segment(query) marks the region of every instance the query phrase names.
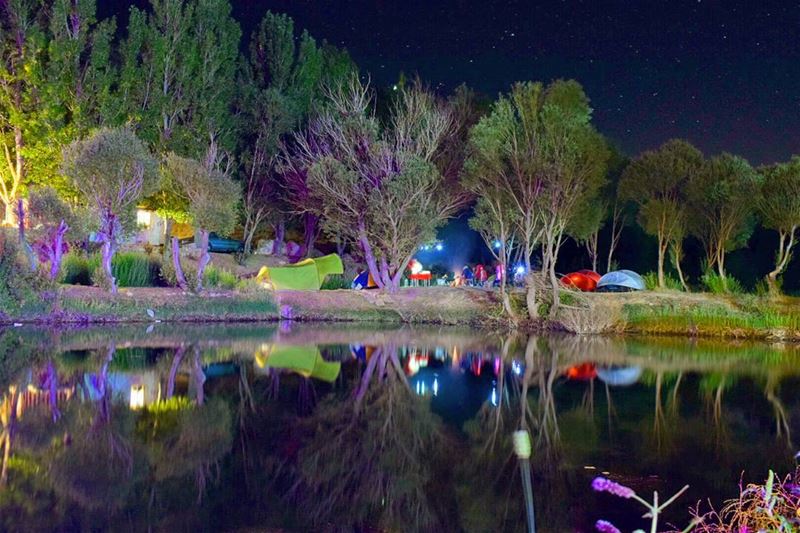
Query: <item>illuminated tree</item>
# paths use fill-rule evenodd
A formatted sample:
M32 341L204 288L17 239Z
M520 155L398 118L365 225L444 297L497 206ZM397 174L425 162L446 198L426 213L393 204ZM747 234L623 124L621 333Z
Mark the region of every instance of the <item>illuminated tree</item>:
M236 89L235 76L241 32L237 23L231 16L231 6L227 0L152 0L148 12L131 7L126 37L120 46L121 65L118 98L123 114L134 122L138 134L160 153L171 151L191 157L201 157L209 134L214 134L223 147L231 149L234 143L235 125L231 107Z
M29 194L29 213L30 225L35 238L34 249L38 254L41 262L50 264L48 275L51 280L56 280L59 276L63 254L69 249L68 241L70 236L83 236L84 222L78 214L78 209L74 210L60 198L57 192L53 188L32 189Z
M618 194L621 199L633 201L639 206L638 221L644 232L657 237L658 255L658 284L662 289L665 285L664 262L671 243L676 243L678 237L684 235L688 217L687 189L689 182L702 167L703 157L699 151L686 141L675 139L665 142L658 150L646 151L630 163L620 179Z
M704 245L706 252L706 268L711 269L716 268L721 279L726 285L725 258L727 252L745 246L754 228L755 222L754 214L759 193L763 179L744 158L724 153L707 161L689 182L688 192L691 209L690 230Z
M388 124L382 124L372 112L370 89L355 77L331 90L327 108L309 124L307 130L294 136L294 150L284 160L287 171L307 168L310 194L307 207L323 219L326 231L358 245L363 253L372 276L380 288L396 291L408 263L420 244L434 238L436 230L464 204L467 197L459 185L442 175L435 163L442 141L452 126L451 114L434 96L417 87L404 91L395 104Z
M763 226L778 231L779 243L774 269L765 277L772 293L779 293L778 278L785 270L792 256L792 251L796 243L796 237L797 229L800 224L800 157L794 156L790 162L769 166L760 170L764 177L758 201L758 212Z
M117 289L111 266L112 258L124 233L134 228L133 212L137 201L158 188L160 177L156 163L146 146L129 128L108 129L103 127L84 140L75 141L65 149L63 159L63 172L71 180L71 184L99 216L99 227L98 236L103 244L101 267L113 294Z
M203 162L170 154L165 158L164 171L167 180L175 185L176 193L182 196L188 201L189 213L199 235L198 245L201 255L198 265L195 288L198 292L202 291L205 268L210 261L208 246L209 233L214 232L226 235L233 231L236 221L237 207L242 194L238 184L230 177L231 167L230 160L220 151L213 137ZM176 242L173 240L173 257L177 262L180 258L175 251ZM174 266L179 271L180 263Z

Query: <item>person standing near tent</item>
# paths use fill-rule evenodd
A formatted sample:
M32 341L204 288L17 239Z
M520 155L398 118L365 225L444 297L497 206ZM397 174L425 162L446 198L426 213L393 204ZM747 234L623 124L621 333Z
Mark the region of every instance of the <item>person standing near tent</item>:
M470 286L473 284L473 272L469 265L465 265L462 270L462 279L464 284Z
M505 277L505 268L504 263L498 262L495 267L495 275L494 286L499 287L502 283Z
M485 284L488 278L488 273L486 269L483 264L477 264L474 271L474 276L476 284L481 287L485 286Z

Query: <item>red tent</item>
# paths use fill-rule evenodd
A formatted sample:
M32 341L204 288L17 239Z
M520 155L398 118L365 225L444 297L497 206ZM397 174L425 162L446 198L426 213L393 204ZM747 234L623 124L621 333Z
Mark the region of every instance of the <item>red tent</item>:
M590 292L595 290L597 285L597 281L600 277L597 273L587 270L581 270L583 271L573 272L566 275L561 278L561 283L567 286L572 287L584 292Z

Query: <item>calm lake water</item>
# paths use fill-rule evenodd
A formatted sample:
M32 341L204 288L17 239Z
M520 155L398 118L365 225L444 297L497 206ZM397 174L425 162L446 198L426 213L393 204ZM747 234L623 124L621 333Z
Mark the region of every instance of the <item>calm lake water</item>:
M533 441L532 474L538 531L592 531L595 520L605 518L628 530L644 525L637 504L590 491L591 479L602 474L650 496L655 489L664 498L686 483L692 488L671 507L668 520L682 527L689 521L689 507L708 497L716 505L738 493L737 483L765 479L769 467L786 474L794 468L794 440L800 427L800 353L797 348L670 339L616 339L549 336L508 338L471 330L411 328L396 329L294 324L280 326L157 324L55 331L23 327L0 330L0 409L4 439L0 503L0 531L98 530L421 531L524 531L525 511L522 481L510 434L521 426L529 427Z

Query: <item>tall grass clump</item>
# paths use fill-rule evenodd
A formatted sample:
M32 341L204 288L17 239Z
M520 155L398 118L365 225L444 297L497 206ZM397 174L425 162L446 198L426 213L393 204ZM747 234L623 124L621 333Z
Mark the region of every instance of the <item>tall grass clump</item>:
M714 294L742 294L744 291L740 282L734 278L730 276L723 278L716 272L712 271L707 271L700 277L704 287L710 292Z
M115 255L112 261L112 271L119 287L151 287L160 285L160 270L161 266L159 258L155 256L150 256L140 252L123 252Z
M660 290L658 283L658 277L657 273L652 271L643 275L642 278L644 279L647 290ZM665 275L665 290L683 291L683 288L679 280L669 275Z
M217 267L213 265L209 265L204 274L204 283L206 287L219 289L232 290L236 288L239 281L236 275L226 269Z

